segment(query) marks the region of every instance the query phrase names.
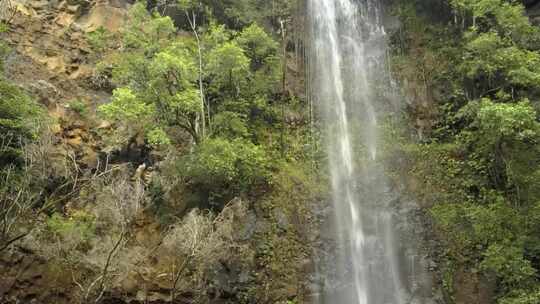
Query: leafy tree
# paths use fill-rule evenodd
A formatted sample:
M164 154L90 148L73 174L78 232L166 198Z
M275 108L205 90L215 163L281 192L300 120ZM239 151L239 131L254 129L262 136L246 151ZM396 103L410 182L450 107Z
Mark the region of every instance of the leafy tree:
M512 244L493 244L487 248L484 254L484 259L480 265L484 270L493 271L501 278L502 283L510 289L524 287L533 283L536 275L536 271L529 260L524 257L524 248L516 246Z
M255 145L250 139L260 144L272 136L272 125L276 120L275 110L271 102L280 72L278 45L263 28L253 24L236 32L212 21L206 29L198 18L204 9L198 1L178 1L176 6L184 15L191 28L191 38L184 33L177 35L169 17L148 14L139 3L131 9L126 27L122 32L123 48L117 51L112 70L113 80L119 88L114 91L112 102L101 107L100 112L119 126L116 130L128 139L121 144L129 144L135 139L144 136L146 143L155 148L177 144L182 137L177 134L179 129L190 135L196 145L182 158L181 167L178 171L188 185L198 197L195 206L207 201L218 206L232 196L250 193L259 186L265 185L269 170L269 162L262 145ZM204 132L204 123L208 123L208 133Z
M284 19L289 17L293 14L297 4L297 0L274 0L270 1L260 0L229 0L219 1L203 0L201 1L211 8L214 15L220 22L236 29L241 28L254 22L261 24L277 24L277 19L281 18Z
M537 65L540 61L540 54L516 46L512 43L505 42L505 39L494 32L488 32L479 34L473 33L467 36L468 41L465 47L466 52L465 59L463 63L463 72L471 79L485 79L487 83L481 88L487 92L481 92L482 95L490 91L499 89L509 91L513 88L526 87L540 87L540 70Z
M200 92L197 88L197 67L192 45L188 39L175 39L171 36L175 29L170 17L149 16L145 9L138 4L134 7L130 13L131 18L123 35L128 47L120 56L113 68L113 80L123 89L118 93L124 96L113 99L113 103L121 104L122 114L118 107L112 114L105 104L103 111L109 118L119 122L123 121L124 116L133 114L133 110L139 113L140 108L151 109L145 113L145 120L139 120L134 123L136 131L132 135L150 134L157 135L154 130L156 125L160 135L164 135L163 130L167 127L178 127L190 134L195 142L199 142L202 137L199 125L203 115L200 97ZM129 109L129 102L133 102L134 109ZM163 144L170 141L161 136ZM135 27L134 22L142 22Z
M540 166L540 159L537 155L539 150L538 141L540 137L540 125L536 120L536 113L527 100L516 104L509 104L495 103L485 98L480 104L476 118L470 127L473 129L463 132L470 137L466 141L468 146L472 147L474 152L473 157L477 162L485 163L493 185L506 188L500 188L501 190L514 189L516 195L514 201L529 203L535 199L534 193L539 193L536 180Z
M175 29L170 18L157 15L150 16L141 4L137 4L131 9L126 27L122 32L124 48L118 53L112 69L113 81L120 87L129 88L136 98L147 104L153 104L155 109L152 120L161 131L170 128L179 128L191 135L195 143L200 143L206 136L206 124L215 121L210 117L222 109L221 105L231 98L254 98L259 95L267 95L275 92L280 76L279 59L277 55L277 43L260 27L253 23L239 33L229 30L223 25L212 24L206 32L199 26L197 17L201 10L200 4L196 1L179 1L176 6L185 13L185 17L191 25L193 39L183 36L174 36ZM245 115L240 109L228 109L227 111ZM141 130L140 134L150 132Z
M140 51L150 54L167 44L173 36L176 30L171 18L167 16L163 17L156 13L152 16L147 12L146 7L143 2L137 2L129 11L125 25L122 31L122 35L124 47L130 50Z
M234 96L238 96L245 85L250 74L250 59L245 55L245 51L235 42L226 42L209 52L207 70L212 79L213 88L216 92L221 89L227 89L229 93Z
M222 25L216 24L210 24L209 28L204 36L204 44L206 50L211 50L231 40L236 32L227 29L225 25L221 24Z
M265 30L254 23L248 27L244 28L236 39L239 45L246 51L246 55L251 59L251 68L253 72L251 89L250 93L254 95L263 94L270 94L275 93L280 83L282 75L282 59L277 55L278 47L278 43L264 31Z
M196 12L200 7L200 3L197 4L194 0L178 0L178 7L184 11L187 20L193 34L195 38L197 46L198 68L198 79L200 102L200 119L202 123L202 135L204 138L206 131L205 106L205 92L203 80L204 75L203 66L203 47L201 39L198 30L197 16Z
M114 91L112 99L110 103L100 106L99 111L103 114L105 118L117 123L120 127L117 132L116 144L130 144L134 142L138 136L143 135L147 125L152 123L152 118L156 110L152 104L147 104L141 99L129 88L119 88Z
M276 56L278 45L264 30L255 23L248 27L244 28L236 39L239 45L246 51L246 55L251 59L255 70L262 66L267 58L271 56Z
M215 135L220 136L226 138L238 138L236 137L244 138L248 137L250 133L248 129L247 124L245 117L241 114L234 112L226 111L222 111L215 115L213 119L213 127L215 131Z
M147 133L147 139L150 145L154 147L167 146L171 144L171 141L168 136L166 132L159 128L155 128Z

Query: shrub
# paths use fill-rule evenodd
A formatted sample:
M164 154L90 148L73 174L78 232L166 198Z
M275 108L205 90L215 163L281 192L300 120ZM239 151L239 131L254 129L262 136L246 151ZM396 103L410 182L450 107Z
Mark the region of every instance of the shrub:
M185 176L195 187L198 191L204 192L209 196L211 204L214 198L221 202L227 198L254 190L258 186L265 184L268 180L269 174L269 160L263 150L259 147L248 141L238 139L231 141L221 138L216 138L207 140L199 146L193 154L188 156L181 161L181 172L184 172Z
M53 214L47 221L47 226L50 231L54 234L63 238L67 238L73 235L80 236L81 240L90 240L94 234L95 226L95 218L91 215L83 211L75 211L72 215L67 218L57 213Z
M53 243L57 243L56 249L58 254L64 254L70 256L74 255L72 250L78 250L84 252L88 251L91 247L91 242L95 237L95 218L91 215L83 211L77 211L68 217L65 217L57 213L53 214L46 222L47 231L51 233L51 235L54 239Z
M111 33L107 31L108 30L101 26L95 30L91 32L87 33L86 39L93 50L94 51L100 53L104 51L108 46L108 44L112 37Z
M167 146L171 144L171 139L167 136L166 132L159 128L155 128L147 133L146 137L148 142L151 146L156 147Z
M28 96L17 87L3 79L0 78L0 169L9 165L16 164L20 164L22 161L21 147L27 142L36 138L38 134L39 128L40 115L41 111L38 105Z
M69 108L78 114L82 116L83 116L88 113L86 112L88 111L87 106L85 102L78 99L74 100L72 100L69 104Z

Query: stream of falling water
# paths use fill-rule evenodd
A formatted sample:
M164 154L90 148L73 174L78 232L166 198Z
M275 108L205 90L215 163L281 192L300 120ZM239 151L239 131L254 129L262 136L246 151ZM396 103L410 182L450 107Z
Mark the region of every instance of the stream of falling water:
M386 50L386 34L381 19L381 6L378 0L307 0L310 38L310 93L328 133L326 142L332 183L334 211L336 216L334 228L336 232L340 255L333 263L345 286L321 291L319 302L327 304L395 304L426 303L421 300L415 300L412 294L416 283L415 270L415 254L404 250L398 245L395 220L389 204L392 194L382 169L377 163L378 116L382 108L376 104L377 100L373 87L386 87L380 83L374 84L374 79L384 79Z

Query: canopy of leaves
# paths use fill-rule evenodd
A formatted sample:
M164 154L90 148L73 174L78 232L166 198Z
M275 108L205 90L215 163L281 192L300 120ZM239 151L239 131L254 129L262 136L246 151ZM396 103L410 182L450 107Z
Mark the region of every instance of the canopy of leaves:
M237 44L233 42L227 42L222 45L214 49L209 53L207 69L209 74L211 75L216 86L221 87L225 87L239 95L242 86L246 83L250 73L250 59L245 55L245 51Z
M144 101L140 99L128 88L118 88L113 93L112 101L109 103L101 106L100 110L108 119L125 122L126 123L137 123L145 121L152 116L155 111L154 107L145 103Z
M140 3L133 6L121 34L122 46L115 51L112 62L112 80L117 88L110 103L100 107L100 113L121 128L112 129L118 138L144 138L148 148L157 149L167 148L181 154L177 176L181 177L198 199L194 204L199 206L209 203L219 206L234 195L248 195L268 183L270 155L277 146L272 139L278 137L273 133L285 131L277 115L278 86L282 76L282 63L279 52L279 45L264 28L253 22L246 26L237 24L234 31L210 17L205 5L214 8L224 3L203 3L196 1L158 2L158 8L177 6L183 13L175 17L176 24L180 24L176 18L191 18L187 22L194 26L186 32L177 30L169 17L163 17L156 13L150 15ZM205 123L207 132L203 135L201 129ZM187 134L193 140L186 140Z
M277 51L278 45L263 29L256 24L252 24L244 29L240 34L237 39L238 44L247 51L247 56L252 59L253 62L257 67L262 65L264 62L264 60L270 56L275 56Z

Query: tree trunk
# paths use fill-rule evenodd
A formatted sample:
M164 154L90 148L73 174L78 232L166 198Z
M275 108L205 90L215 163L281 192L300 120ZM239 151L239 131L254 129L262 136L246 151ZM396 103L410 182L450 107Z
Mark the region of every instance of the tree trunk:
M282 123L280 139L281 143L281 156L284 157L285 155L285 103L287 94L286 89L286 74L287 64L286 41L286 36L285 21L280 18L280 22L282 41L282 94L281 109Z
M203 69L202 48L200 38L197 31L196 24L196 18L195 13L192 13L192 20L189 15L189 14L186 10L185 13L188 21L196 40L198 52L199 70L199 80L198 78L200 97L200 116L202 127L201 134L200 138L204 138L206 134L206 129L205 108L205 98L203 80ZM209 123L210 121L210 117L208 117Z

